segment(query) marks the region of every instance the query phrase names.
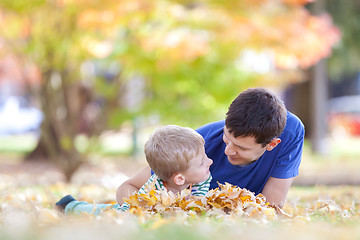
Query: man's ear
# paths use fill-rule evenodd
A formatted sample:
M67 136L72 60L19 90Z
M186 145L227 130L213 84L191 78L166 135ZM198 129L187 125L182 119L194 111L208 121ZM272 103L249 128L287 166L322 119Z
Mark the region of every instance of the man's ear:
M272 139L270 143L266 145L266 150L269 151L273 150L281 141L281 139L279 138L276 138Z
M185 184L185 176L180 173L178 173L174 175L173 178L175 184L180 186Z

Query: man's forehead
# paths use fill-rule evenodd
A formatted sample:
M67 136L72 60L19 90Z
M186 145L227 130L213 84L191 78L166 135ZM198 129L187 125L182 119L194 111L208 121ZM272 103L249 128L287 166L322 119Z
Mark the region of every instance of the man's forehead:
M234 143L238 145L246 144L257 144L256 142L256 138L253 136L239 136L235 138L233 134L233 132L232 134L226 126L224 128L224 133L226 137L231 138L232 141L234 141Z
M224 132L230 134L230 130L225 126L224 127Z
M231 137L235 139L233 131L230 130L232 129L230 129L225 126L224 127L224 132L226 136Z

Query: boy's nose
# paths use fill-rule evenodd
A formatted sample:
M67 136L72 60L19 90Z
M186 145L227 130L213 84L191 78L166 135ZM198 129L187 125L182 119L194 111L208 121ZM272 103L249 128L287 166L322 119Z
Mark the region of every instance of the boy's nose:
M208 165L211 166L213 164L213 160L209 158L208 157L209 163Z

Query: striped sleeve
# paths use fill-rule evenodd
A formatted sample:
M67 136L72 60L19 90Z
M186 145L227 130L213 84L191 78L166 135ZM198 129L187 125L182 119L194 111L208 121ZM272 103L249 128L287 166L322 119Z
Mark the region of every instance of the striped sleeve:
M165 188L163 183L161 179L155 174L153 174L143 186L139 189L138 193L143 194L149 191L150 190L155 188L157 190L164 190Z
M124 211L126 211L130 209L130 205L128 203L124 202L118 209L117 207L117 210Z
M211 179L212 181L212 178L211 173L209 177L207 180L206 180L200 183L197 183L193 184L191 191L191 195L198 196L202 196L206 195L209 190Z

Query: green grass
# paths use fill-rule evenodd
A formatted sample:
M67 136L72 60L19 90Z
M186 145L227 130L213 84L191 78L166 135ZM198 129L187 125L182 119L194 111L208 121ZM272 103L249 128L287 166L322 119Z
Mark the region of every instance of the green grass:
M90 139L84 136L79 136L76 140L76 145L79 151L113 155L119 154L122 155L127 155L132 153L132 139L129 133L126 132L121 134L116 133L114 134L109 134L99 139ZM338 159L356 159L360 158L360 138L351 137L353 138L345 138L329 139L328 143L328 153L324 156L318 156L311 153L310 143L309 140L305 140L304 149L304 155L306 156L310 155L315 161L321 161L325 158ZM0 153L27 153L31 151L35 148L38 139L36 135L29 134L19 135L0 136ZM143 147L142 147L145 137L146 136L141 136L138 146L140 153Z
M18 135L0 136L0 152L3 153L15 153L22 154L27 153L33 150L36 146L38 140L36 136L31 134L26 134L28 135Z
M360 137L356 138L354 137L350 137L352 138L332 139L329 154L335 157L348 158L359 158L360 156Z
M80 136L76 138L75 143L77 148L80 152L94 154L111 155L109 156L120 155L132 155L132 146L131 141L125 138L119 138L113 137L105 138L100 140L94 139L90 139L84 136ZM30 152L36 147L38 139L37 136L30 134L24 135L16 135L0 136L0 153L11 154L25 154Z

